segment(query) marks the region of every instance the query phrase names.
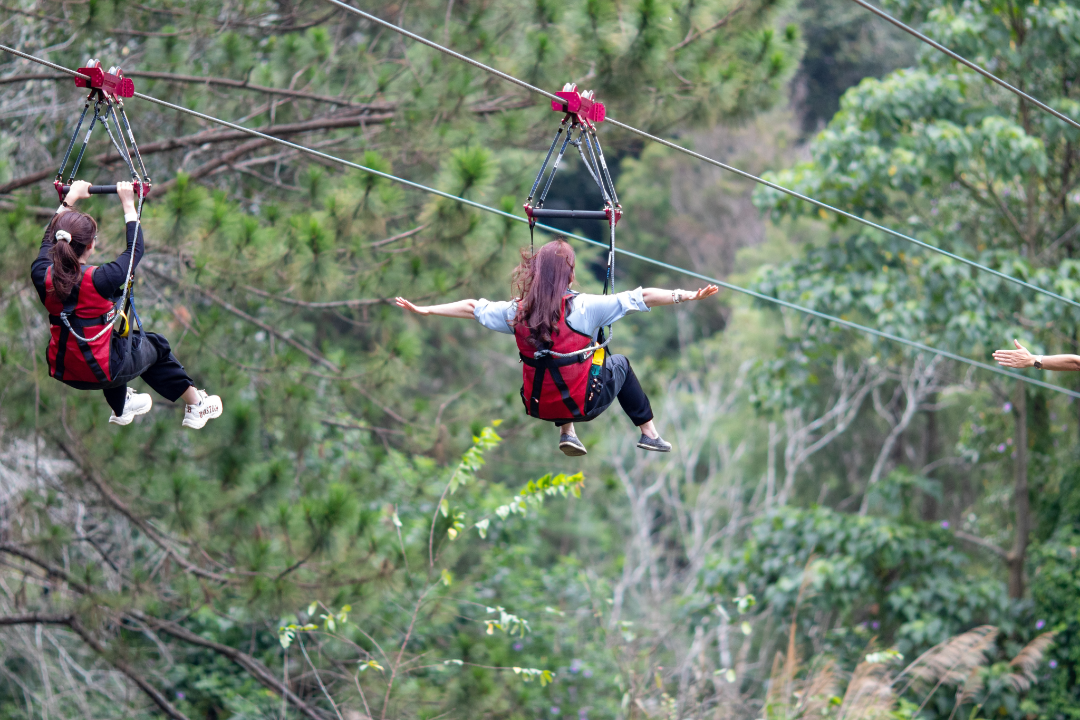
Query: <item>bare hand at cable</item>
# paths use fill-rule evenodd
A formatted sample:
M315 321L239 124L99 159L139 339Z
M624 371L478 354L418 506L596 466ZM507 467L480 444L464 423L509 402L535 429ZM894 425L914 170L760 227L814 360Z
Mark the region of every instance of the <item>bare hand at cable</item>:
M421 315L428 315L429 313L427 309L418 306L402 297L395 297L395 304L399 307L416 314Z
M117 182L116 186L118 196L125 214L134 213L136 210L134 185L130 182Z
M74 204L79 200L90 198L89 188L91 187L91 183L81 180L77 180L71 183L70 189L64 200L69 206Z
M1000 365L1004 367L1017 368L1024 368L1033 367L1036 357L1015 339L1013 340L1017 350L1000 350L994 351L993 356L994 360Z

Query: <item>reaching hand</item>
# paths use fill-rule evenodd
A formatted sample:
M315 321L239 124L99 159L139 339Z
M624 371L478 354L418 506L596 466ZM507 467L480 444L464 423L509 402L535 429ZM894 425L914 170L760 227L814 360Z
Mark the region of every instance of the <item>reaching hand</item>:
M117 182L117 194L121 203L122 207L126 214L131 212L135 212L136 208L135 203L135 194L132 182Z
M700 300L716 294L719 290L718 286L710 284L704 288L702 288L695 292L689 299L692 300Z
M82 180L78 180L71 183L69 191L63 200L72 206L78 200L90 198L89 190L91 183Z
M422 308L415 305L409 301L401 297L398 297L394 300L397 306L419 315L429 315L427 308Z
M993 357L1002 367L1019 368L1033 367L1035 358L1027 349L1014 339L1016 350L998 350L993 353Z

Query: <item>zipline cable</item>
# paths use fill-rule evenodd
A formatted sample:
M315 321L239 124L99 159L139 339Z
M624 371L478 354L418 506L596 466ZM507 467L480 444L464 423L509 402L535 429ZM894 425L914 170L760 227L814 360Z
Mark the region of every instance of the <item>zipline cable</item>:
M735 167L683 147L675 143L653 135L607 116L605 121L634 134L688 155L702 161L820 208L890 235L1025 288L1080 309L1080 302L1068 298L977 262L935 246L796 191L777 184ZM562 99L553 94L407 30L338 0L324 0L409 38L549 99L562 103Z
M1006 377L1076 398L1080 398L1080 392L1075 391L975 360L886 332L865 326L748 289L646 256L624 250L617 250L622 254L649 264L699 279L754 298L761 301L776 304L848 328L940 356ZM527 217L517 215L377 170L301 145L137 92L134 97L254 136L317 157L352 168L431 194L515 221L528 223ZM86 77L77 72L0 44L0 49L77 77ZM553 234L570 237L590 245L607 248L607 244L536 222L536 227Z
M851 0L855 3L925 43L936 49L1002 87L1057 118L1071 125L1075 128L1080 129L1080 123L1028 94L946 47L864 0Z

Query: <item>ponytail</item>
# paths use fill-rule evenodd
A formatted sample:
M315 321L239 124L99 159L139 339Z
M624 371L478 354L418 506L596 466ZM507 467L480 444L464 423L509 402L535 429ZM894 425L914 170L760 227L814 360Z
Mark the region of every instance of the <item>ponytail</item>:
M97 235L97 223L91 216L75 211L68 211L54 216L46 232L46 238L52 240L53 245L50 251L52 262L52 281L54 292L61 301L67 301L82 275L80 258L85 254Z

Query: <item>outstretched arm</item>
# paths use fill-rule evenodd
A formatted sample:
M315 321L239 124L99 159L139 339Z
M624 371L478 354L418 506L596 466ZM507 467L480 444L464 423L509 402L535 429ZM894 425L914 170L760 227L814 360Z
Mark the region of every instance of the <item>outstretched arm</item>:
M1080 356L1064 354L1059 355L1039 356L1034 355L1014 339L1014 343L1017 349L1013 350L998 350L993 353L993 357L1002 367L1019 368L1033 367L1036 360L1039 359L1043 370L1070 371L1080 371Z
M719 289L716 285L709 285L696 291L690 291L678 289L674 290L655 288L643 288L642 295L645 303L649 308L666 305L671 305L680 302L699 300L715 295Z
M473 319L475 309L478 303L476 299L464 299L451 303L428 306L418 306L401 297L397 297L395 301L397 306L419 315L433 315L465 319Z

